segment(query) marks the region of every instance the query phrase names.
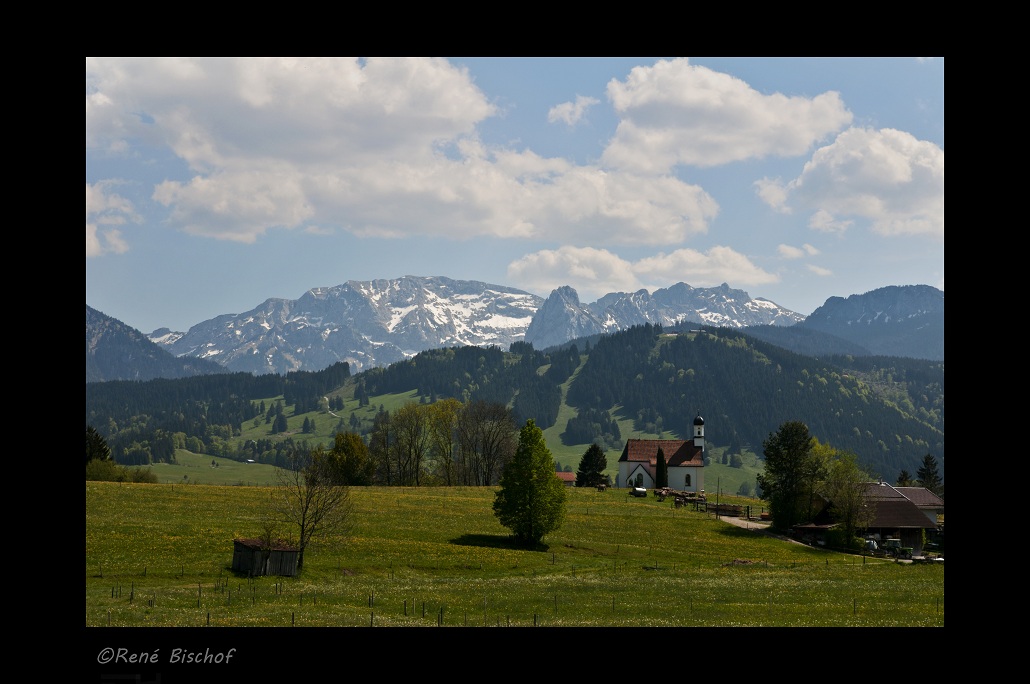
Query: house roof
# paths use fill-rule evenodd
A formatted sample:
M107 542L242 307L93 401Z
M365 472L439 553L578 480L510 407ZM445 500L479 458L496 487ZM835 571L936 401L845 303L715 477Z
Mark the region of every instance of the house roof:
M899 500L886 500L871 501L869 505L873 507L873 517L868 528L911 528L936 529L936 523L930 521L926 515L909 500L903 498Z
M667 467L703 467L703 448L694 445L692 441L682 440L664 440L628 439L618 462L644 463L654 466L657 461L657 453L660 447L666 460Z
M897 488L884 482L869 482L864 485L863 497L873 509L873 518L869 525L870 528L914 528L933 529L937 526L923 513L922 508L911 497L929 500L924 495L905 490L925 489L923 488ZM929 495L940 499L927 490L923 490Z
M576 473L572 472L556 472L557 477L564 482L575 482L576 478Z
M923 509L944 509L944 500L928 489L924 487L895 487L895 489L919 507Z
M868 482L864 484L863 497L868 501L909 500L898 489L884 482Z
M872 518L867 527L871 529L936 529L936 524L928 518L921 507L907 497L901 490L923 488L896 488L886 483L876 482L863 483L863 498L872 511ZM812 527L823 527L832 526L832 514L827 505L818 513L812 522Z

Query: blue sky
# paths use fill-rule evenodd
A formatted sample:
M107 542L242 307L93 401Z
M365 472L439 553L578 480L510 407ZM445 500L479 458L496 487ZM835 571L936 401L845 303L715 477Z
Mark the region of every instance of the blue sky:
M585 304L609 292L653 291L682 281L694 287L732 286L807 316L832 296L859 294L890 285L925 284L944 289L944 58L658 58L86 58L86 304L148 334L161 326L181 331L218 315L248 311L270 298L296 299L314 287L408 275L439 276L512 286L546 297L556 286L571 285Z

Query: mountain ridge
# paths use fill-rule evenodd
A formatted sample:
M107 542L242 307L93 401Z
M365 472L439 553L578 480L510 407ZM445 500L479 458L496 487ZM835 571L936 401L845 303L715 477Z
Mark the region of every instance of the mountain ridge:
M524 340L540 350L645 324L667 327L708 326L753 330L755 336L801 353L892 355L943 360L943 291L929 286L891 286L863 294L829 298L809 318L725 284L712 288L694 288L682 282L656 292L608 293L591 304L583 304L572 286L557 287L546 299L515 288L478 281L463 281L442 277L407 276L395 279L347 282L338 286L312 288L297 299L271 298L242 314L224 314L192 326L186 334L161 328L144 337L177 359L194 358L218 364L228 372L275 373L318 370L343 361L355 372L394 363L429 349L453 346L497 346L503 349ZM110 377L125 378L132 369L123 369ZM93 373L93 381L106 379Z
M591 305L583 305L571 286L559 287L547 300L523 290L480 281L462 281L439 276L406 276L402 278L347 282L338 286L313 288L296 300L270 299L248 312L219 316L192 326L186 334L158 328L148 337L174 355L213 359L231 371L281 373L297 370L316 370L344 360L356 371L393 363L428 349L456 345L508 347L512 342L529 341L538 346L556 345L584 335L612 332L645 323L667 325L687 320L730 327L764 324L786 325L800 322L804 317L766 300L754 300L743 290L732 290L725 284L717 288L694 288L684 283L650 293L643 289L634 293L610 293ZM548 307L556 292L563 302Z

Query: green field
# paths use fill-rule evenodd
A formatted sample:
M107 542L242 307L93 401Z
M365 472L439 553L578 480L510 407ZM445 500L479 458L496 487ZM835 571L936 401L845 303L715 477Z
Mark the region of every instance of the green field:
M238 576L231 571L233 537L261 535L271 493L269 486L192 485L189 479L180 484L86 483L86 627L413 627L450 626L639 627L791 626L827 627L875 626L915 627L944 625L944 565L902 564L808 547L731 525L713 515L649 498L636 499L619 490L571 489L566 524L543 539L547 548L529 551L511 548L507 533L492 514L493 488L352 488L353 526L348 535L327 537L308 549L302 574L294 578ZM210 458L195 466L198 482L210 479ZM235 464L244 483L254 464ZM731 501L760 506L760 501L724 497Z

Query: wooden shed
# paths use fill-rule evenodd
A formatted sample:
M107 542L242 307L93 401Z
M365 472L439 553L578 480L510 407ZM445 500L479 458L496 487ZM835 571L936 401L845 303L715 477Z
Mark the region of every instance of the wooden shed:
M259 539L236 538L234 542L234 548L232 564L232 570L252 576L272 575L281 576L296 576L300 549L281 541L269 543Z

